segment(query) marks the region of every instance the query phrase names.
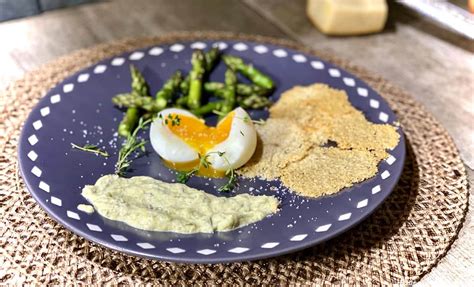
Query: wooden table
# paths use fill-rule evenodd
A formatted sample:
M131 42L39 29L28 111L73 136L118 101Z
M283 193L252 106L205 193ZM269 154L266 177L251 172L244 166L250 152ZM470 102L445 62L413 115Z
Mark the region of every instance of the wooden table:
M267 0L234 0L230 1L208 0L191 1L139 0L116 0L96 3L47 13L29 18L0 23L0 89L4 88L13 80L19 78L26 72L57 57L78 49L127 37L162 35L172 31L185 30L213 30L251 33L291 39L313 48L330 51L384 77L409 92L429 110L443 124L453 137L467 166L471 185L474 174L474 131L473 124L474 115L474 43L438 27L397 5L391 5L389 22L383 33L360 37L328 37L321 34L310 24L305 15L305 1ZM459 236L448 253L434 269L417 284L420 286L449 285L467 286L474 277L474 224L472 208L473 203L471 187L470 210Z

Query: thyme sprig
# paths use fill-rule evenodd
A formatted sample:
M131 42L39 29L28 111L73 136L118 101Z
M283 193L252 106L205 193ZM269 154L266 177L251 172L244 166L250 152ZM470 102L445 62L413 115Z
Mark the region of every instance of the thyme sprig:
M265 121L263 119L255 120L251 119L249 116L248 116L241 117L234 117L240 119L245 123L249 123L252 122L252 123L257 125L261 125L265 124ZM218 110L213 110L213 113L221 117L223 117L227 115L227 114L222 112Z
M182 171L178 172L177 177L177 181L180 183L186 183L190 177L194 176L202 167L209 168L211 164L208 159L211 154L216 154L224 159L229 167L224 174L229 178L226 184L217 189L221 192L227 192L232 190L235 186L237 179L234 169L229 166L231 166L229 161L225 155L225 152L215 151L217 152L210 152L204 155L198 154L199 158L199 163L196 167L189 171Z
M222 152L218 155L220 156L225 160L229 168L226 170L225 175L228 176L228 180L226 184L222 186L218 189L221 192L228 192L232 190L235 187L237 179L234 169L229 166L231 166L229 161L224 152Z
M145 148L146 140L139 140L137 137L138 132L143 129L146 129L148 124L153 121L153 119L143 120L143 118L140 118L138 125L131 134L128 135L125 143L119 151L119 154L117 162L115 166L115 173L120 176L123 176L131 164L132 160L129 158L132 153L138 150L145 152Z
M199 163L198 166L189 171L179 171L177 175L177 181L180 183L186 183L189 179L191 177L197 173L201 168L201 167L208 168L211 164L208 160L210 153L207 154L201 157L201 154L198 154L199 159Z
M74 149L76 149L87 152L93 153L97 155L100 155L105 157L109 157L109 155L106 151L102 150L98 147L94 145L88 144L87 144L83 146L76 145L78 144L71 143L71 147Z

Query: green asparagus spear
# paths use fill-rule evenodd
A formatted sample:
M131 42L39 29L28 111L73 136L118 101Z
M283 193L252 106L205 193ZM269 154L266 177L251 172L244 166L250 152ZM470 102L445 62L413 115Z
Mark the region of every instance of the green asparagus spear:
M254 67L250 63L249 65L245 64L241 58L235 56L225 55L223 59L226 65L230 68L241 73L255 84L263 88L268 89L273 89L274 85L272 79Z
M272 102L266 97L264 97L256 95L250 95L252 96L244 97L237 97L237 101L239 105L245 109L261 109L270 106Z
M205 70L206 74L210 74L211 72L214 68L220 56L220 52L219 48L215 47L214 47L209 50L209 51L205 53Z
M210 102L196 109L192 110L193 113L198 116L202 116L201 117L207 114L211 113L215 110L221 110L222 106L224 105L224 101L216 101L214 102Z
M226 114L233 110L234 107L236 103L236 93L237 77L235 73L232 69L227 69L225 73L225 85L223 99L224 97L224 102L220 110L222 113Z
M237 95L236 100L238 105L244 108L245 109L261 109L270 106L272 102L266 97L261 96L257 95L254 94L246 97ZM225 89L222 89L215 91L214 95L215 95L220 98L225 98L227 93Z
M218 90L224 89L225 85L224 83L218 82L206 82L203 87L205 91L210 93L214 93Z
M188 97L187 96L183 96L183 97L178 98L175 103L175 106L178 107L182 107L186 106L188 101Z
M205 71L205 74L209 75L217 63L220 56L220 51L217 47L213 47L212 49L205 53L204 54L204 59L205 63L204 67ZM181 82L180 87L182 93L187 95L190 87L190 76L188 73L188 76Z
M130 65L130 69L132 81L131 84L132 92L133 92L141 96L149 96L148 90L148 86L143 76L137 68L132 65Z
M143 97L131 94L119 94L112 99L113 103L119 107L136 108L146 111L146 113L141 117L147 118L146 114L153 115L163 109L156 103L156 101L150 97ZM261 109L270 106L272 102L267 98L256 95L252 95L248 97L237 96L236 100L238 105L246 109ZM193 112L199 116L203 116L210 113L214 110L218 110L222 107L223 101L219 102L220 106L216 107L216 103L214 102L210 105L202 106L194 111ZM185 105L187 101L187 96L177 99L176 106L181 107ZM227 92L224 88L216 91L216 95L221 98L225 98Z
M167 106L168 102L179 87L182 80L182 76L180 71L176 71L164 84L162 88L157 92L156 97L156 102L157 106L161 109L163 109Z
M128 108L124 117L118 127L118 132L120 136L127 137L135 127L137 125L139 118L139 111L136 107ZM132 65L130 65L130 70L132 81L131 83L132 93L134 93L144 97L148 96L148 87L144 78L138 70Z
M138 108L143 110L149 113L154 114L162 110L162 107L156 103L156 101L150 97L142 97L135 94L129 93L119 94L112 98L112 102L116 105L120 107L134 108ZM186 105L187 101L187 97L178 98L174 105L177 107L182 107Z
M255 85L251 85L240 83L238 83L236 89L236 93L240 96L245 96L243 97L255 95L260 96L265 96L267 95L272 91ZM225 84L224 83L216 82L208 82L204 83L204 90L207 92L214 93L219 90L224 88Z
M189 91L190 85L190 75L188 74L180 84L180 87L181 93L187 95Z
M192 69L190 73L190 84L188 96L188 106L192 109L198 108L201 104L202 84L202 80L204 73L204 67L205 65L203 52L200 50L195 50L192 55L192 60L191 58L192 65Z
M139 112L138 108L128 108L124 116L124 117L118 127L118 134L122 136L127 137L135 127L137 124L139 120Z
M236 91L238 95L247 96L252 96L252 95L265 97L269 95L271 91L270 89L263 88L259 86L255 85L237 84L237 89Z
M226 97L227 91L226 93L226 89L224 86L224 88L216 90L213 93L214 95L220 98L225 99Z
M142 109L149 112L158 112L164 108L160 104L156 102L156 100L150 97L145 97L132 93L126 93L124 94L119 94L112 98L112 102L119 107L136 108Z

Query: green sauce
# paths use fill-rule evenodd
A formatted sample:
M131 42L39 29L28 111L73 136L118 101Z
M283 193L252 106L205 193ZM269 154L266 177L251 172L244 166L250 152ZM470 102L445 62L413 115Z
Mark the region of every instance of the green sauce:
M179 183L168 183L145 176L140 176L129 178L122 178L115 175L106 175L97 180L96 185L88 185L83 188L82 194L94 207L99 214L109 219L120 221L139 229L154 231L167 231L179 233L211 233L217 231L227 231L256 222L277 211L279 202L274 196L254 196L247 194L242 194L228 198L215 196Z

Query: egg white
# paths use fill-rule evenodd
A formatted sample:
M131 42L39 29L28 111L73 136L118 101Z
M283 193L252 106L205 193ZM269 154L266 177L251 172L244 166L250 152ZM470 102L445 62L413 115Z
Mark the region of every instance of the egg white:
M228 137L223 141L210 149L205 153L209 156L207 159L211 166L214 170L223 171L230 169L235 169L245 164L252 156L255 151L257 143L257 133L248 113L243 109L239 107L233 111L234 113ZM170 131L168 127L162 121L170 114L174 114L192 117L201 120L190 112L186 110L175 108L170 108L164 110L159 113L157 119L151 124L150 133L150 141L154 149L164 160L175 163L188 163L199 159L199 153L182 139Z
M235 169L244 165L252 156L255 151L257 143L257 133L249 115L243 108L239 107L234 110L234 115L228 137L222 142L210 149L207 153L209 156L208 160L214 170L224 171L230 169ZM223 153L223 156L219 156L218 152Z
M193 114L186 110L175 108L169 108L161 111L155 121L152 122L150 130L150 141L153 148L164 160L175 163L186 163L198 160L199 156L197 151L195 150L179 137L170 131L167 125L164 124L163 120L170 114L174 114L192 117L198 119L200 119Z

